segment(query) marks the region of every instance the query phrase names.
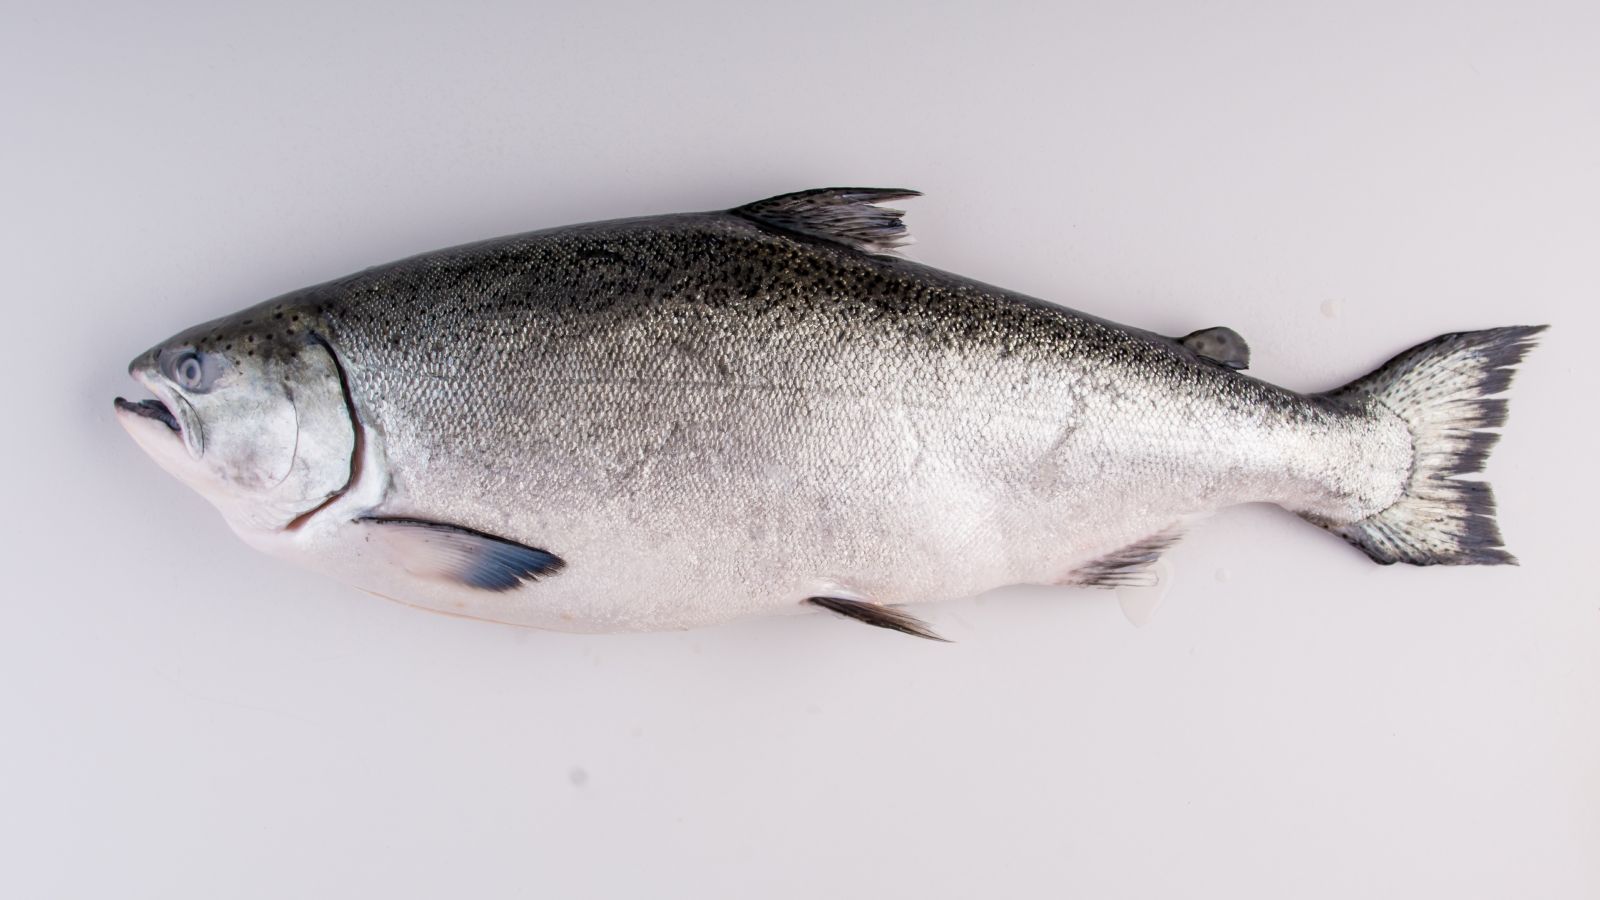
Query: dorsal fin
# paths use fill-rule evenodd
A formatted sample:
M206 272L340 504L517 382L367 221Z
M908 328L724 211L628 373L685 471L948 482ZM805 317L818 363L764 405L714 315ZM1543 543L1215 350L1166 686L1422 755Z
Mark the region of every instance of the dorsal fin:
M732 213L778 230L832 242L866 253L887 254L912 241L902 220L903 211L874 205L883 202L920 196L917 190L837 187L815 189L777 196L733 209Z
M1230 369L1241 370L1248 368L1249 360L1249 347L1243 338L1231 328L1219 326L1196 331L1176 340L1180 344L1202 357Z

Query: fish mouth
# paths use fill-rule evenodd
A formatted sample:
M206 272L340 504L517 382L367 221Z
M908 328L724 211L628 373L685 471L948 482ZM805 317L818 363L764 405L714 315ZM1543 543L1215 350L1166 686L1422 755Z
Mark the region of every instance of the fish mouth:
M130 401L120 396L115 398L114 404L117 409L138 416L160 422L173 432L181 434L182 430L178 421L166 404L156 399L148 399L137 402Z
M130 376L149 392L152 398L135 401L120 396L115 398L114 405L118 417L124 426L138 439L144 434L144 439L164 444L167 436L175 437L178 444L186 449L191 457L198 459L204 451L203 431L200 421L186 399L166 384L146 366L141 365L142 358L130 366ZM161 429L147 423L160 423Z

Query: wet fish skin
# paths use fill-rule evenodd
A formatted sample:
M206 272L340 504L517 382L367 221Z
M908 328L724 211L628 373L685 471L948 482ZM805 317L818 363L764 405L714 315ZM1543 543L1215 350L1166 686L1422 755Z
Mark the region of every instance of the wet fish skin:
M738 210L596 223L505 238L429 253L285 296L166 341L145 366L147 381L178 395L151 367L162 352L199 352L248 381L255 353L281 367L320 344L334 366L305 370L321 386L292 385L289 394L320 397L312 422L342 421L354 437L312 440L349 458L307 462L319 476L291 515L267 524L246 498L218 504L246 540L386 596L445 611L541 627L601 631L689 627L757 613L802 611L813 596L882 605L964 597L1009 583L1116 583L1133 578L1192 519L1236 502L1276 502L1361 545L1375 516L1396 518L1399 545L1377 551L1410 562L1504 562L1489 508L1475 501L1433 523L1417 521L1406 500L1418 477L1417 424L1380 386L1309 396L1259 381L1196 353L1188 342L1130 328L882 254L899 235L899 220L869 202L906 193L836 189ZM417 564L439 553L436 535L396 535L380 519L435 522L556 557L562 565L495 592L471 586L473 560ZM1464 372L1448 396L1480 398L1522 354L1532 330L1487 332L1447 351ZM1480 403L1451 427L1468 435L1503 412L1503 400ZM1486 439L1451 451L1482 464ZM1431 534L1426 554L1404 545L1411 532ZM1393 381L1436 359L1411 360ZM206 422L224 433L248 424Z

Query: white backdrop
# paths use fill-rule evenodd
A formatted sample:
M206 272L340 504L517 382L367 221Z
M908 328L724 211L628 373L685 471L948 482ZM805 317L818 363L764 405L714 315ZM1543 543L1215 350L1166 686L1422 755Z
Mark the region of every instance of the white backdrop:
M1600 19L1595 4L1169 3L922 5L592 3L582 12L536 4L286 3L6 4L0 25L7 377L0 697L0 893L13 897L1310 897L1590 898L1600 895L1600 598L1594 581L1596 337L1600 323ZM112 421L128 359L183 326L374 263L479 237L591 219L718 207L828 183L921 188L909 218L921 261L1168 334L1227 323L1251 340L1257 375L1304 390L1333 386L1444 330L1552 323L1517 382L1509 431L1490 469L1517 569L1378 568L1339 541L1272 508L1235 508L1206 523L1170 554L1170 592L1147 626L1132 626L1110 593L1029 587L923 610L954 646L916 641L819 614L662 635L576 637L456 620L383 602L252 553L197 496L158 471Z

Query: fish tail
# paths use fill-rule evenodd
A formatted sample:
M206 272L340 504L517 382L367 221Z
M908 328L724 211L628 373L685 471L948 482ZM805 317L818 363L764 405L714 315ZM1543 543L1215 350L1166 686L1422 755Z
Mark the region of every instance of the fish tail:
M1516 560L1505 548L1495 517L1495 503L1491 487L1482 480L1460 480L1458 476L1481 472L1500 433L1484 430L1505 424L1508 400L1494 396L1507 390L1517 365L1546 326L1517 326L1443 335L1405 351L1370 374L1328 394L1330 398L1360 405L1375 403L1397 415L1410 431L1413 453L1411 467L1399 499L1381 511L1346 525L1308 519L1345 539L1382 565L1403 562L1415 565L1485 565L1516 564Z

